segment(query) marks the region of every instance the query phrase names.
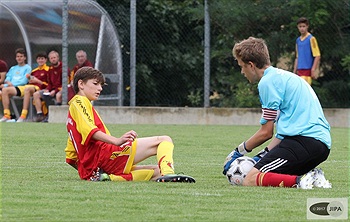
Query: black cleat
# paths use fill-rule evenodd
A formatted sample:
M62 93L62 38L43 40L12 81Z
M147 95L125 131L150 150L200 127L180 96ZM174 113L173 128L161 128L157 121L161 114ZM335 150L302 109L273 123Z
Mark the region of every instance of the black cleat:
M157 182L176 182L191 183L195 183L195 179L192 177L185 175L173 174L170 174L159 177L156 181Z

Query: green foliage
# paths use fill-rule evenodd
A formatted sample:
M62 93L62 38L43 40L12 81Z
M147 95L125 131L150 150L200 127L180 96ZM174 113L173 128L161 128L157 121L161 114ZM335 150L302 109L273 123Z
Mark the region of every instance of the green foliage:
M346 0L332 1L328 0L324 1L308 0L291 0L285 1L282 5L280 1L262 1L252 0L248 1L230 0L224 1L210 1L211 24L213 44L212 47L212 74L215 78L226 79L227 74L235 75L240 69L232 61L230 52L235 42L252 36L264 38L269 46L271 60L273 65L277 65L278 60L281 56L293 54L295 49L295 40L299 35L296 25L296 20L302 16L308 17L310 21L310 31L317 37L322 55L321 68L324 73L324 77L319 78L314 88L321 93L319 95L321 101L328 107L349 107L348 97L343 95L347 95L350 89L348 74L341 69L340 62L349 51L350 47L349 18L349 4ZM229 95L237 93L239 86L241 80L230 82L234 87L223 87L220 80L212 81L211 89L225 96L219 106L227 105L231 107L254 107L257 103L244 98L244 101L233 100ZM339 88L333 86L337 85L337 81L344 82ZM293 63L294 58L292 56L290 64ZM326 98L332 96L332 100ZM333 95L341 95L339 98ZM228 68L233 65L234 69ZM332 92L339 90L336 94Z
M344 68L344 70L348 71L350 75L350 54L346 56L342 59L341 64Z
M188 96L188 100L192 106L196 107L201 106L203 98L203 93L200 91L191 91L189 95Z
M185 184L145 182L105 182L97 183L80 180L75 169L65 164L64 150L67 138L67 133L64 124L20 123L22 124L1 123L1 204L1 221L11 222L24 221L105 221L232 221L291 221L306 221L306 208L307 198L345 198L349 196L349 155L348 142L349 128L332 128L333 147L328 160L321 164L326 176L334 184L332 189L301 190L289 188L255 187L232 187L221 173L223 161L228 153L238 144L253 134L259 128L256 126L226 126L140 125L108 125L109 129L113 135L119 136L127 130L134 129L141 136L161 135L166 134L171 136L175 142L174 156L176 172L183 172L196 178L196 184ZM156 158L151 158L144 164L156 164ZM257 148L250 156L261 150Z
M137 56L138 66L147 66L151 73L152 79L144 79L142 75L138 75L139 82L144 83L138 85L138 91L141 92L147 91L149 82L154 83L157 91L156 98L152 100L145 99L150 105L167 106L179 106L194 105L188 99L188 92L195 91L202 88L198 85L203 85L203 74L202 70L203 64L203 51L201 45L195 43L200 43L202 38L202 28L198 31L198 24L191 21L191 15L187 13L187 9L192 7L192 1L151 1L138 1L138 7L146 10L138 11L137 26L137 35L143 37L138 39L138 47ZM137 103L141 105L146 104L142 101L147 94L141 93L137 95Z

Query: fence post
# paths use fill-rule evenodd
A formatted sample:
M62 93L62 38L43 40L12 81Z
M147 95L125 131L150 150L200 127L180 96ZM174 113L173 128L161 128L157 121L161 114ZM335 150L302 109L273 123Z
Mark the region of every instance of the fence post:
M210 106L210 102L209 98L210 94L210 19L208 6L208 2L209 1L205 0L204 12L205 14L204 19L205 17L204 38L204 107L208 107Z
M68 0L64 0L63 2L62 11L62 105L66 105L68 101L67 82L68 84Z
M134 107L136 104L136 0L131 0L130 3L130 106Z

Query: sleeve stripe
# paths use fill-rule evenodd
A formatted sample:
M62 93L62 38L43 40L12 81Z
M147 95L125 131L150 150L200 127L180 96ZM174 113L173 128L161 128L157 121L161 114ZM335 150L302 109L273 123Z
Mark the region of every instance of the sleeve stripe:
M277 115L277 110L273 110L264 108L262 110L262 118L268 121L271 121L276 119Z

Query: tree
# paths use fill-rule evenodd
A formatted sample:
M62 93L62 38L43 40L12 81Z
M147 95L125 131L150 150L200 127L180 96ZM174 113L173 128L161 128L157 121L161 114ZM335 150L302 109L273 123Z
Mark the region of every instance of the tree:
M250 36L260 37L266 40L269 47L272 64L277 65L280 58L285 57L289 58L291 65L294 58L295 39L299 34L296 28L296 21L298 17L304 16L310 18L312 31L317 38L321 49L322 57L321 69L324 75L318 80L314 86L315 90L319 95L322 104L326 107L349 107L349 73L344 70L341 64L342 59L348 54L350 41L349 36L349 2L345 0L334 1L328 0L324 1L310 0L286 0L282 1L268 0L263 1L257 0L242 1L236 0L223 0L219 1L210 1L212 36L212 77L212 89L221 95L221 101L215 101L219 104L228 104L233 107L246 107L257 106L257 103L249 103L248 100L240 95L246 95L240 91L249 90L248 95L256 95L256 88L251 88L241 87L243 79L239 75L240 70L234 63L230 50L235 42ZM243 104L241 100L247 101Z

